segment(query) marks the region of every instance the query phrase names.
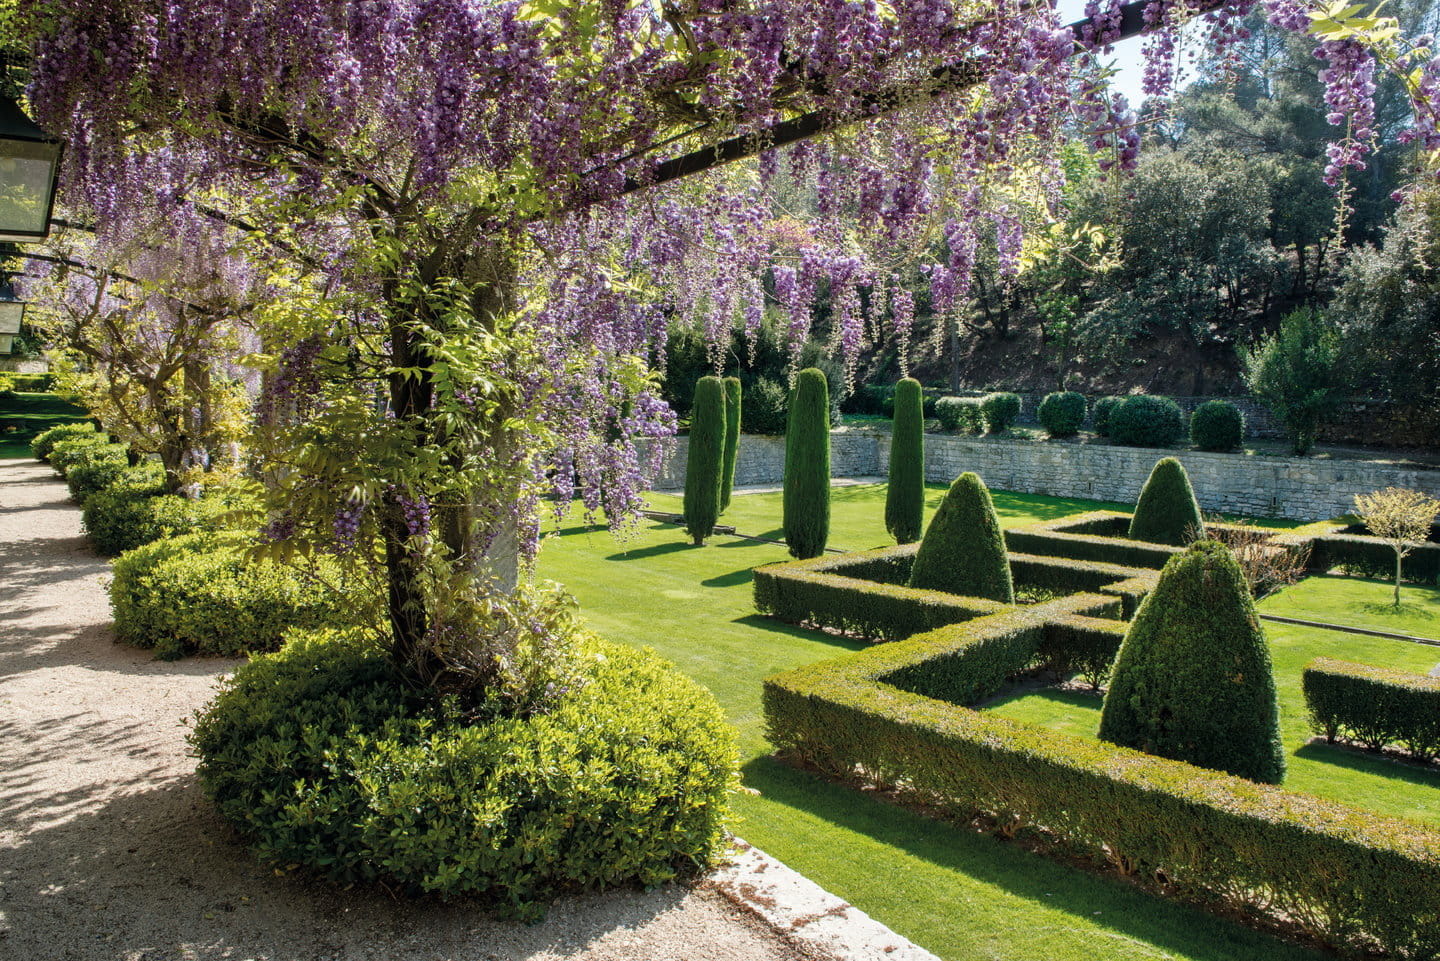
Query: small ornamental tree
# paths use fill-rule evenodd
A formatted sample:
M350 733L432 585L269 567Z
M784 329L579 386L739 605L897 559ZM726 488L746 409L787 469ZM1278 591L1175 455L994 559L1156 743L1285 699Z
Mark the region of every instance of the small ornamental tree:
M1167 562L1154 592L1143 602L1120 647L1101 715L1099 737L1110 742L1266 783L1281 783L1285 773L1285 757L1280 736L1278 704L1268 646L1240 566L1223 544L1201 540Z
M720 512L723 514L730 504L737 461L742 414L742 383L737 377L728 377L724 379L725 402L725 430L723 460L721 470L721 485Z
M691 417L684 498L684 513L687 533L691 536L695 545L701 545L710 536L721 509L722 471L725 450L726 420L725 388L720 378L708 375L697 380Z
M1156 463L1143 488L1131 520L1128 536L1133 539L1181 546L1194 539L1196 532L1204 530L1203 518L1187 473L1181 463L1175 458L1164 458Z
M1348 383L1348 375L1341 361L1341 338L1338 328L1317 311L1304 307L1285 316L1277 333L1262 340L1240 356L1245 381L1250 390L1276 414L1290 435L1293 451L1302 456L1308 453L1322 424L1338 408L1342 394Z
M1394 605L1399 607L1403 559L1416 547L1428 541L1436 516L1440 513L1440 502L1418 491L1393 487L1389 487L1379 491L1355 496L1354 501L1357 513L1374 535L1387 541L1395 553L1395 572Z
M830 512L830 454L828 386L824 373L816 368L808 368L799 372L790 405L786 442L783 502L783 528L789 553L799 559L818 557L823 553L828 539Z
M1013 581L1003 535L988 488L977 474L967 471L953 483L927 529L916 555L908 586L1014 603Z
M923 529L924 487L924 435L922 390L919 382L912 378L903 378L897 385L895 397L895 412L892 429L885 517L887 530L899 544L908 544L918 539Z

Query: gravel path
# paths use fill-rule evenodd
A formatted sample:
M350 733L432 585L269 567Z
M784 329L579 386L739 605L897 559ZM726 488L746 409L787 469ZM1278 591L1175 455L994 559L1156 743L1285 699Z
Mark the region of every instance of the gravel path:
M184 742L185 721L237 661L210 659L157 663L148 653L112 643L104 585L109 563L91 554L79 529L79 513L49 469L30 460L0 460L0 849L0 957L8 961L173 961L200 959L271 961L497 961L505 959L612 961L794 961L802 955L770 929L711 889L669 886L649 892L629 890L567 899L553 906L545 922L532 926L495 922L470 904L396 901L376 890L341 891L319 883L277 875L255 863L202 798Z

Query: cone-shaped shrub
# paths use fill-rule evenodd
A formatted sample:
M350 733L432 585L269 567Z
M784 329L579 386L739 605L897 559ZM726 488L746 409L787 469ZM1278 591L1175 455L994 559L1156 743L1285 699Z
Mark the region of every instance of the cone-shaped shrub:
M1164 458L1157 462L1141 492L1129 528L1129 537L1136 540L1175 545L1183 545L1203 534L1204 527L1200 509L1187 474L1182 464L1174 458Z
M916 555L909 586L1007 602L1014 602L1013 582L1003 536L989 491L978 475L968 472L961 475L952 485L928 527Z
M725 403L725 432L721 479L721 488L720 511L723 514L730 504L738 452L742 410L742 388L740 380L736 377L729 377L724 379Z
M1281 783L1286 772L1270 653L1239 563L1221 543L1201 540L1167 562L1154 592L1143 602L1119 649L1102 712L1099 736L1106 741L1266 783Z
M783 501L783 529L790 554L799 559L818 557L823 553L828 538L830 513L830 454L828 386L824 373L815 367L799 371L791 400L787 427Z
M885 520L887 529L899 545L917 541L923 529L924 479L924 428L922 387L914 378L904 378L898 382L895 395L895 411L892 428Z
M720 378L708 375L697 380L692 410L684 498L684 510L686 529L696 545L702 544L712 532L720 511L721 493L721 476L726 428L724 386Z

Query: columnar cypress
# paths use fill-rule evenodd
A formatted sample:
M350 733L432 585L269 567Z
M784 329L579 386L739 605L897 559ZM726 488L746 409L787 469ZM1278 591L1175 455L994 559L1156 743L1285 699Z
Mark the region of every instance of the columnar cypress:
M1203 518L1187 473L1181 463L1175 458L1164 458L1157 462L1147 480L1138 499L1129 529L1129 537L1133 539L1180 546L1204 535Z
M955 480L931 521L917 552L908 586L1014 603L1013 581L1002 531L988 489L978 475L968 471Z
M1103 740L1262 782L1281 783L1285 772L1285 758L1279 731L1279 713L1269 649L1241 568L1230 551L1215 541L1199 541L1167 561L1154 592L1143 603L1119 648L1098 731Z
M720 511L721 476L726 428L725 413L725 390L720 377L706 376L697 380L691 417L684 503L686 529L696 545L701 545L712 532Z
M724 379L725 405L725 432L723 458L721 474L721 488L720 511L723 514L730 504L738 453L742 408L742 389L740 380L736 377L729 377Z
M822 555L828 538L830 507L830 453L828 385L824 373L813 367L799 372L791 399L787 426L783 505L783 528L789 551L796 558L811 558Z
M923 399L920 382L912 378L903 378L896 386L885 513L886 528L899 544L911 543L918 539L923 529L924 483L924 444Z

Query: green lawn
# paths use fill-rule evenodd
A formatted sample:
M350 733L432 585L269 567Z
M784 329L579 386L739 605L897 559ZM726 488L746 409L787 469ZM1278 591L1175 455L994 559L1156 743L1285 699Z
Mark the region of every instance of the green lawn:
M1297 961L1323 957L1215 917L1147 895L1113 878L1089 874L962 828L929 819L774 762L764 735L759 693L764 676L856 649L861 642L786 626L753 613L750 569L788 557L780 546L718 536L706 547L692 547L678 527L649 523L621 544L604 531L569 525L541 549L539 573L567 584L594 630L615 640L652 646L714 692L739 731L746 793L736 796L736 832L943 958L1075 961L1097 958ZM855 549L884 543L882 487L837 489L833 543ZM1007 524L1023 523L1109 505L998 493L995 500ZM746 533L774 533L779 515L777 495L740 495L724 519ZM655 497L656 507L676 510L677 498ZM929 491L932 510L942 488Z
M1440 648L1264 621L1271 649L1280 703L1283 738L1289 757L1285 788L1322 796L1387 814L1432 823L1440 820L1440 767L1403 762L1313 740L1300 684L1303 667L1319 655L1427 673L1440 659ZM1314 577L1260 602L1265 613L1421 634L1428 620L1431 635L1440 623L1440 591L1419 586L1405 589L1401 615L1377 614L1390 599L1389 586L1379 581L1340 577ZM1084 692L1023 689L998 698L986 708L1006 717L1093 739L1099 723L1100 697Z
M60 399L55 394L20 392L16 391L9 397L0 397L0 459L10 459L30 456L29 443L35 435L57 424L87 420L87 414L81 409ZM12 426L15 430L6 430Z

